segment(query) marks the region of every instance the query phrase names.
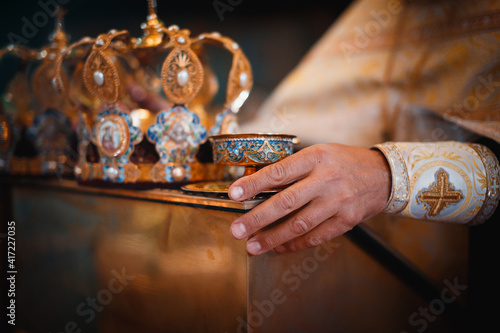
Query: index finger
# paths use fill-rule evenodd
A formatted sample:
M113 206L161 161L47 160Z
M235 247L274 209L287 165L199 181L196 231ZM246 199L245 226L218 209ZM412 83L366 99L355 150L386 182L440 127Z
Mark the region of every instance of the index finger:
M288 157L278 162L265 167L253 174L239 179L230 186L228 193L230 198L235 201L242 201L250 198L264 191L293 183L293 182L302 178L312 170L313 166L310 159L304 158L303 154L300 151L295 154Z

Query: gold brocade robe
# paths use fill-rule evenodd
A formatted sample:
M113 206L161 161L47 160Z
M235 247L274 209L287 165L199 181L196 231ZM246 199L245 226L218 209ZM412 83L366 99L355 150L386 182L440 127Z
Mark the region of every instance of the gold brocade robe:
M360 0L354 2L317 43L298 66L291 72L261 108L254 119L243 126L244 130L294 133L299 137L303 145L325 142L337 142L367 147L385 141L439 141L452 140L465 141L474 140L476 134L500 141L500 0L459 1L429 0Z
M409 141L428 142L454 140L459 141L474 141L480 138L489 138L500 144L500 0L457 1L430 0L357 0L351 5L277 88L251 120L242 126L242 132L277 132L297 135L303 147L318 143L335 142L365 147L388 141ZM438 285L443 286L443 281L455 280L471 286L464 294L477 289L478 284L488 285L485 270L477 271L478 265L473 266L471 259L475 250L471 240L471 229L482 228L417 220L388 215L380 215L363 224L374 230L386 243L411 261ZM386 309L396 318L410 316L413 301L405 297L404 301L386 292L384 304L399 304ZM476 297L463 296L462 300L476 300L472 307L484 316L491 310ZM388 290L387 281L383 274L369 271L380 290ZM385 324L389 330L404 328L395 323L393 328L386 320ZM433 329L429 323L430 331L445 332L434 325ZM481 240L488 252L489 240ZM492 220L485 222L485 227L497 223ZM342 274L357 274L346 269ZM407 325L414 331L416 327L406 321Z

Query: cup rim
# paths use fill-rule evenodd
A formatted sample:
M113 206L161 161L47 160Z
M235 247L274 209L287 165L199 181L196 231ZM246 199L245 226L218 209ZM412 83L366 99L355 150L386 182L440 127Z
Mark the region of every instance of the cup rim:
M221 134L211 135L209 138L210 141L221 139L230 139L247 138L249 139L261 137L268 138L283 138L293 140L297 138L297 136L296 135L277 133L266 133L251 132L247 133L241 133L225 134Z

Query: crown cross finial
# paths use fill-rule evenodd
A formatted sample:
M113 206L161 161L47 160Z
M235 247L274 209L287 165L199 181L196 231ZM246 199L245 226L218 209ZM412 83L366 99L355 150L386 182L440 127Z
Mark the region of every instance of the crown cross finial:
M64 17L67 12L64 8L58 6L56 10L56 16L55 25L53 33L49 36L49 41L56 44L61 47L65 46L68 40L66 33L64 31Z
M59 6L58 5L56 12L57 17L56 20L56 28L58 28L62 30L64 29L64 17L67 13L67 10Z
M142 23L141 27L143 31L143 36L139 40L139 47L151 47L159 45L162 41L164 35L161 29L163 25L158 19L156 12L157 5L156 0L148 0L148 15L145 23Z
M148 0L148 7L149 17L154 16L156 17L156 9L157 5L156 0Z

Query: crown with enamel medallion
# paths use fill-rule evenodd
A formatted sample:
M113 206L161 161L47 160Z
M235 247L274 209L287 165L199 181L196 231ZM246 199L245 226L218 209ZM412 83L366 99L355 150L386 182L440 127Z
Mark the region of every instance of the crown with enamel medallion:
M64 91L55 89L52 82L56 69L56 60L60 53L64 52L69 38L65 32L63 19L65 12L62 8L58 7L54 30L49 37L49 43L38 49L32 49L22 45L10 45L0 51L0 59L9 54L16 56L19 64L14 77L10 80L2 101L2 110L0 114L0 136L2 140L0 146L0 172L28 176L46 176L71 177L74 158L70 153L74 135L72 124L74 113L69 97ZM68 87L69 79L66 68L58 68L61 86Z
M100 108L81 113L79 153L79 162L74 171L81 182L144 185L158 187L187 182L221 179L228 175L225 167L213 164L211 158L203 160L202 154L204 147L211 156L207 136L217 134L238 132L237 113L249 94L253 80L250 63L238 44L231 39L216 33L203 33L193 38L190 31L173 25L166 28L157 17L155 0L149 0L147 21L141 25L143 35L138 38L131 37L128 31L112 30L95 38L87 37L67 47L56 60L60 66L68 55L78 49L82 55L82 67L79 74L87 91L101 102ZM217 112L208 113L208 106L218 87L216 76L209 65L206 48L209 44L220 47L232 55L232 61L228 76L224 102ZM53 82L60 90L64 89L61 73L57 71ZM148 108L147 103L157 105ZM153 69L159 69L157 74Z

